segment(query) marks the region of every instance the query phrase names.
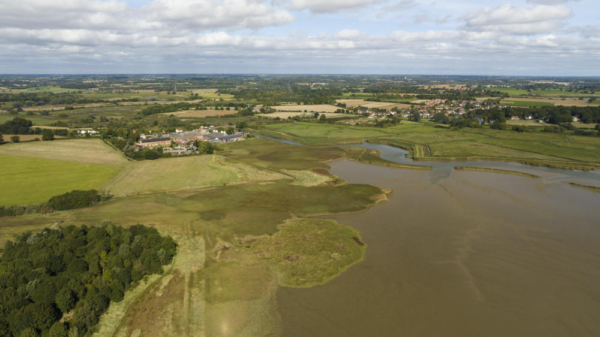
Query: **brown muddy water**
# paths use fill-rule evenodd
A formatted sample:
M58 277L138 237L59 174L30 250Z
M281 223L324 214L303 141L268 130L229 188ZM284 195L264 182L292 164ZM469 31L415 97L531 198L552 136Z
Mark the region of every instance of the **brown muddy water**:
M431 171L406 170L374 166L349 161L333 162L331 172L353 183L366 183L393 190L390 200L363 213L339 215L329 217L359 230L367 247L365 259L325 285L307 289L280 288L277 293L277 306L282 320L283 336L462 336L600 336L600 198L600 194L547 179L538 179L482 172L454 171L440 177Z

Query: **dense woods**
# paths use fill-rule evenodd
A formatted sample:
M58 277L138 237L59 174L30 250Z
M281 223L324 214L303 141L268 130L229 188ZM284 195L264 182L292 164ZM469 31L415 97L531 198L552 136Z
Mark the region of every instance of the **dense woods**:
M108 308L111 302L118 302L122 300L126 291L134 286L146 275L163 273L163 266L170 263L176 253L177 245L170 236L162 237L154 228L138 225L125 228L106 222L100 226L94 227L83 226L79 227L71 226L54 230L48 228L37 234L26 233L16 238L15 242L7 241L0 262L0 336L91 336L100 317Z

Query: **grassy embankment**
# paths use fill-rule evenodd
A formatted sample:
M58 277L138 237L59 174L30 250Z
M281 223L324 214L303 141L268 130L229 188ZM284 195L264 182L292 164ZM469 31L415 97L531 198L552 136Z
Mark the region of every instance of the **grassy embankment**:
M123 305L113 306L102 320L100 327L104 335L151 335L159 333L182 336L196 336L199 332L211 336L265 335L279 332L275 304L276 285L302 287L325 283L362 258L365 249L357 232L334 222L296 218L324 214L361 211L386 199L383 191L374 186L325 183L309 187L297 185L298 181L284 173L289 171L308 172L323 175L328 167L325 161L346 158L346 152L338 148L316 147L296 147L261 139L252 140L226 145L222 153L227 159L215 164L229 166L235 174L247 180L245 184L218 185L211 188L156 192L117 198L94 207L70 211L5 218L0 223L0 244L14 235L29 230L36 230L56 224L92 225L108 220L125 226L140 223L156 227L162 233L172 235L181 246L172 269L159 279L152 280L143 288L127 295ZM203 157L174 158L172 170L162 160L128 166L121 177L125 186L141 185L148 189L178 189L184 181L200 179L197 171L207 169ZM184 175L178 180L136 177L139 171L154 169L146 165L157 165L173 174ZM272 177L272 181L252 180L258 177ZM227 331L221 330L224 323L229 327Z
M508 130L504 131L486 128L453 130L448 128L436 128L431 122L418 125L399 125L386 128L366 127L310 123L279 123L263 127L259 132L269 136L296 141L309 145L358 144L366 141L400 147L410 151L413 159L425 161L448 161L481 160L518 162L533 165L555 168L589 170L594 169L600 165L600 139L589 137L557 134L536 132L520 133Z
M497 169L490 168L474 167L468 167L458 166L453 168L456 170L465 171L490 172L491 173L514 175L532 178L540 178L540 176L532 174L516 171Z

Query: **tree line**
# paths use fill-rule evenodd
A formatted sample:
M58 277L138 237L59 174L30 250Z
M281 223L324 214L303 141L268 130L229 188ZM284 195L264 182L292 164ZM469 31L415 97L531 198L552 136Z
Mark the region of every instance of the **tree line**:
M163 273L163 266L171 263L178 246L170 236L161 236L155 228L137 225L126 228L105 221L101 226L66 227L57 229L45 229L39 233L26 233L17 237L14 242L7 240L0 261L0 336L49 336L56 337L79 336L91 336L101 316L108 308L111 302L121 302L126 291L134 287L147 275Z
M40 213L44 214L56 211L68 210L93 206L101 201L109 200L112 197L106 193L101 194L96 190L88 190L84 191L80 190L75 190L73 191L50 198L48 202L29 205L0 206L0 217L13 216L17 216L25 214Z

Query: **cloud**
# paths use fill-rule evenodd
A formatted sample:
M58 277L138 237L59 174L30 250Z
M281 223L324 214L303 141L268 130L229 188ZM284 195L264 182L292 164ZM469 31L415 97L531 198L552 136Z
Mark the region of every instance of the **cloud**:
M528 3L534 3L546 5L553 5L562 4L570 2L576 2L581 0L527 0Z
M380 2L380 0L293 0L290 7L293 10L303 10L307 9L311 12L320 14L327 13L346 12L358 9L360 7L375 4Z
M0 1L0 27L73 29L116 30L133 30L166 29L176 28L181 29L254 29L288 24L294 21L294 16L287 11L277 10L260 2L251 0L190 0L186 1L178 0L153 0L141 8L134 8L125 3L114 0L104 1L90 0L20 0L18 1Z
M573 13L569 7L562 5L501 6L464 12L447 10L451 4L438 3L430 12L422 12L418 1L354 0L345 1L283 0L153 0L141 7L133 7L120 0L34 0L0 1L0 73L29 72L261 72L272 72L275 68L284 73L303 72L363 72L370 73L433 72L469 73L503 71L510 73L512 69L546 69L548 74L582 68L580 74L590 75L600 56L600 28L593 21L576 26L567 24ZM314 25L321 20L301 12L295 24L286 28L258 29L289 24L296 18L288 11L294 8L315 13L330 13L326 24ZM407 22L407 28L398 29L399 20L409 20L416 15L430 13L422 16L418 27ZM387 9L392 17L377 19L375 14ZM351 16L336 14L360 10ZM458 27L454 27L455 18L459 18Z
M143 8L147 18L152 20L192 29L206 29L229 28L241 29L248 28L252 29L289 24L295 20L294 16L285 11L275 9L259 2L248 0L227 0L223 1L213 0L190 0L186 1L170 0L155 0Z
M572 15L572 10L566 6L550 6L542 5L526 7L516 7L509 5L505 5L495 8L485 8L474 11L468 14L464 17L466 24L465 29L475 31L503 31L511 34L524 35L544 34L558 30L561 26L558 21L566 19Z

